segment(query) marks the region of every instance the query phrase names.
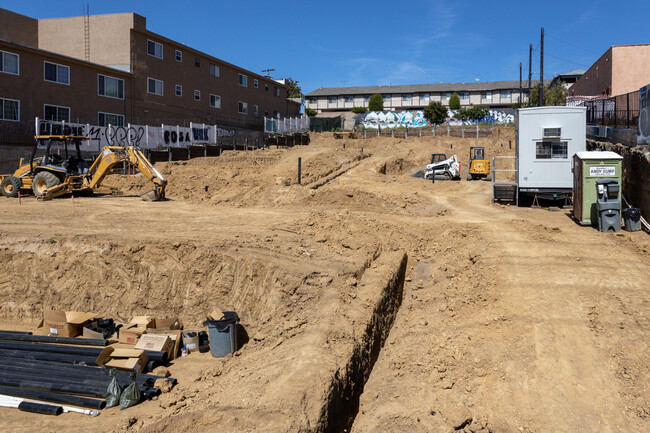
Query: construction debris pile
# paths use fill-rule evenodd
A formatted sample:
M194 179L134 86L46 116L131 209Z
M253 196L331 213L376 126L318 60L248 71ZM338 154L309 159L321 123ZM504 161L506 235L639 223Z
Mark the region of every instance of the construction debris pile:
M119 405L122 410L144 400L148 400L172 389L177 383L176 379L154 374L147 374L175 359L180 353L184 355L207 345L206 331L189 333L189 344L182 346L183 337L182 324L176 319L157 319L146 316L135 316L129 324L117 324L111 319L100 319L92 313L45 311L42 323L35 332L0 331L0 406L17 408L24 411L54 415L66 412L77 412L94 416L98 415L98 410ZM205 341L199 341L201 335Z

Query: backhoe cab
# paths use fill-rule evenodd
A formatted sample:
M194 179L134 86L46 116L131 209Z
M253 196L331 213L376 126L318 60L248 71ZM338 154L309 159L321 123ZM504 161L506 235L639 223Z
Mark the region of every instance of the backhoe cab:
M26 163L22 158L19 164L19 168L11 176L1 176L0 191L6 197L16 197L21 189L26 190L32 190L37 197L45 200L68 193L92 193L117 164L125 162L134 166L146 177L154 183L154 201L165 199L165 189L167 182L146 158L138 148L134 147L106 146L90 167L81 156L80 143L89 138L77 136L37 136L30 159Z
M491 180L491 174L490 176L491 168L490 161L485 156L485 151L484 147L470 147L470 155L469 168L467 176L467 180L482 179Z

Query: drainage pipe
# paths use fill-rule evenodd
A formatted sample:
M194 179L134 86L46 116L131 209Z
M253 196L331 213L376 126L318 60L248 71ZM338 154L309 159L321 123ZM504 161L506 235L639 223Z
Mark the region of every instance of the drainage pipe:
M63 344L89 346L107 346L109 342L108 340L98 339L73 338L65 337L42 336L38 335L15 334L13 333L0 333L0 340L22 341L37 342Z
M0 386L0 394L30 399L57 403L99 410L105 408L105 400L101 400L90 398L63 394L59 394L52 392L40 391L4 386Z
M0 349L0 356L5 357L21 358L33 360L37 360L52 361L60 363L68 363L70 364L83 363L91 365L96 365L97 356L86 356L58 353L36 352L14 350Z
M10 376L0 376L0 385L3 386L32 389L38 391L45 391L49 392L77 394L83 396L100 398L104 398L106 393L106 386L91 385L68 382L63 382L47 381L40 377L28 376L22 378Z

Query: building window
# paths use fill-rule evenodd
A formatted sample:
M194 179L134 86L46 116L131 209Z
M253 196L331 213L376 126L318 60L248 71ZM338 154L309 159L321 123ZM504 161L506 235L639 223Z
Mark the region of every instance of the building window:
M198 101L200 101L201 97L201 95L200 90L195 90L194 93L194 99Z
M568 159L568 147L567 142L555 141L544 141L536 143L536 159Z
M511 97L511 92L510 90L500 91L500 98L503 99L510 99Z
M179 62L182 62L182 52L179 50L175 50L175 60Z
M200 67L200 59L199 57L195 57L195 67Z
M268 109L269 108L265 109L265 111L264 115L267 116L269 115L269 110Z
M0 98L0 120L19 121L19 109L20 101Z
M108 113L100 112L98 114L98 126L106 126L110 125L115 126L124 126L124 115Z
M265 84L265 90L268 91L269 89L269 85L267 84Z
M147 51L149 55L162 59L163 57L163 48L162 44L149 40L147 42Z
M366 105L368 104L370 100L370 96L369 95L365 95L364 97L364 101Z
M221 99L219 95L210 94L210 99L209 103L211 107L216 108L221 108Z
M44 62L44 80L69 85L69 67L67 66L57 64L48 62Z
M245 75L239 74L238 77L238 83L240 86L247 87L247 76Z
M428 103L429 98L429 94L427 93L421 93L420 96L421 103Z
M345 96L345 102L348 103L353 103L354 101L354 97L352 96Z
M492 93L490 92L482 92L481 95L481 99L484 100L491 100L492 98Z
M383 103L386 104L390 104L391 100L391 96L389 95L383 95Z
M279 97L280 95L280 89L276 86L274 86L274 96L275 96Z
M259 110L258 105L254 105L254 109L253 111L254 115L258 115L259 114Z
M210 64L210 75L217 77L220 77L220 68L219 66L214 64Z
M551 137L561 137L561 128L557 127L558 128L544 128L543 133L544 138Z
M444 95L444 99L447 101L449 101L451 96L451 93L450 92L446 92Z
M183 96L182 95L182 86L180 85L176 85L175 88L175 95L179 97Z
M11 53L2 51L0 51L0 72L3 72L18 75L19 73L19 55Z
M337 97L328 97L328 104L335 104L336 106L337 102Z
M258 88L259 87L259 83L257 79L254 79L254 88Z
M124 80L116 78L102 75L98 73L98 94L102 96L110 97L120 99L124 99Z
M280 112L278 111L274 111L274 117L278 119L280 119Z
M470 99L470 95L469 92L460 92L459 94L460 100L467 101Z
M154 94L162 96L163 94L163 81L157 80L152 78L148 78L148 93Z
M44 120L59 121L63 121L70 122L70 108L61 106L49 105L44 105Z
M247 104L246 102L239 101L238 104L238 112L242 114L246 114L248 113Z
M411 104L412 96L410 95L402 95L402 103L405 104Z

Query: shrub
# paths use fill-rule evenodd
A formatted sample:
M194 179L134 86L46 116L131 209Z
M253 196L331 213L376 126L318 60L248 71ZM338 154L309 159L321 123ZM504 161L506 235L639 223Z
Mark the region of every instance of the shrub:
M369 110L365 107L355 107L350 110L354 113L358 114L367 112Z
M446 121L448 114L448 110L441 102L437 101L431 101L428 106L424 108L424 116L427 121L434 125L443 123Z
M460 109L460 100L459 96L455 91L451 96L449 102L449 108L453 110L457 110Z
M369 111L383 111L383 97L379 94L373 94L370 98L368 107Z
M317 112L316 110L306 107L305 110L305 114L310 117L316 116Z

